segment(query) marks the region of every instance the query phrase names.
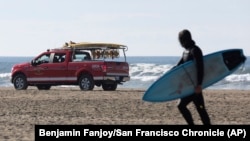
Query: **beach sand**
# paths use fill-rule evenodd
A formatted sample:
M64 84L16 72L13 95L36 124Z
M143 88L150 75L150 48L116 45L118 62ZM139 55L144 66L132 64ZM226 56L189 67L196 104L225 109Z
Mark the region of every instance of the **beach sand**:
M177 108L178 100L159 103L152 103L143 101L142 98L145 90L130 89L123 89L119 88L115 91L104 91L100 88L96 88L92 91L82 91L77 87L52 87L52 89L47 91L40 91L33 87L28 87L30 89L18 91L11 87L1 87L0 92L0 140L13 140L34 141L34 125L37 124L75 124L130 124L152 124L177 125L186 124L186 123ZM207 110L210 116L212 124L217 125L228 125L250 124L250 91L244 90L208 90L204 89L204 96ZM194 108L193 104L189 104L189 108L193 115L195 123L199 125L201 122L197 112Z

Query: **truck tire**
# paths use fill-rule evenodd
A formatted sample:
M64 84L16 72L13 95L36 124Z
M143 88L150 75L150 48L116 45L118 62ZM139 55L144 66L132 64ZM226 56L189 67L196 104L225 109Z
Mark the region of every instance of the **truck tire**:
M26 90L28 86L27 80L25 76L26 75L20 74L19 74L15 76L13 80L13 83L16 90Z
M108 91L112 91L116 90L117 86L117 83L103 83L102 86L103 90Z
M92 76L85 74L86 75L82 75L79 80L79 85L80 89L85 91L89 90L93 90L94 86L94 81L92 77Z

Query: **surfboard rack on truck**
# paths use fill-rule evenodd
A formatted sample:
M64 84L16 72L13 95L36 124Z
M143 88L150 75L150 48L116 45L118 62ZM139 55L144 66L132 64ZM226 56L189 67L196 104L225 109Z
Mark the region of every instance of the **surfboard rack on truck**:
M99 59L104 58L102 59L111 58L118 58L120 55L120 51L118 50L123 50L123 55L125 60L126 60L126 56L125 52L129 49L128 48L126 45L113 43L95 42L80 42L78 43L70 41L69 43L66 42L63 46L62 48L64 49L81 50L90 50L92 55L93 59Z
M63 47L67 47L79 49L90 48L94 48L92 47L97 48L124 48L128 46L125 45L113 43L108 43L98 42L100 43L92 42L81 42L77 43L70 41L68 44L67 41Z

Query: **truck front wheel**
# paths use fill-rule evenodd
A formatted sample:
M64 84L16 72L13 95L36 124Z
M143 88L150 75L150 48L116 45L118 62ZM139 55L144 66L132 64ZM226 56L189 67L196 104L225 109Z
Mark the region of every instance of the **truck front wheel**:
M13 80L13 83L16 90L26 90L28 86L28 84L26 78L23 74L19 74L15 76Z
M79 80L79 85L80 89L85 91L88 90L93 90L94 86L94 82L93 78L89 75L82 75Z

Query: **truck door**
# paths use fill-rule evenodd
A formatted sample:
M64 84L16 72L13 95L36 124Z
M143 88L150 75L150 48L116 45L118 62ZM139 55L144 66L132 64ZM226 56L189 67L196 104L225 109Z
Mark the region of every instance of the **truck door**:
M41 83L51 83L60 81L64 81L68 78L66 78L67 74L67 64L65 60L66 53L51 53L49 52L42 55L36 59L34 61L36 65L33 65L29 72L29 76L28 76L27 80L30 81Z
M48 66L49 63L51 63L51 58L50 60L51 53L47 52L39 56L35 59L33 61L33 65L29 68L28 73L27 81L32 82L46 82L49 77Z
M65 60L66 54L64 53L53 53L51 54L52 62L53 63L48 64L50 79L50 81L65 82L68 78L67 79L68 74L67 69L67 64Z

